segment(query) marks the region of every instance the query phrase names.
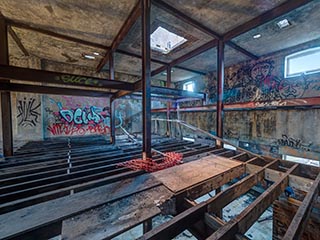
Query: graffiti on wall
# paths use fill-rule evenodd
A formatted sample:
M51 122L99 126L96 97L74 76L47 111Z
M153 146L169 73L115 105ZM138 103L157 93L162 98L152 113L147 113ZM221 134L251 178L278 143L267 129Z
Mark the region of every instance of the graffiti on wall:
M62 102L58 102L53 99L49 99L52 104L58 108L57 112L48 107L45 109L46 113L50 116L48 119L49 125L48 123L47 130L53 135L61 135L72 136L76 135L97 134L105 134L109 132L110 120L109 107L104 107L90 106L85 103L86 107L80 107L80 104L74 102L79 102L79 98L74 101L70 98L65 97L64 102L68 107L63 106ZM85 102L84 100L80 103L82 104Z
M317 81L308 80L305 75L293 79L291 78L283 78L282 74L276 74L274 70L275 68L275 61L269 59L242 66L236 71L230 70L230 74L226 74L225 85L225 101L228 103L255 101L274 101L283 99L300 98L304 96L307 89L313 84L312 89L319 85Z
M35 98L31 98L27 99L27 97L24 97L23 100L18 100L17 103L17 108L18 114L17 116L18 120L18 124L19 126L28 127L35 127L40 120L41 111L40 106L41 106L41 102L37 102Z
M293 148L302 150L307 151L311 151L311 149L312 143L302 143L304 142L300 139L295 138L291 137L288 137L285 133L284 135L283 133L282 138L278 139L277 140L278 145L283 146L287 146Z

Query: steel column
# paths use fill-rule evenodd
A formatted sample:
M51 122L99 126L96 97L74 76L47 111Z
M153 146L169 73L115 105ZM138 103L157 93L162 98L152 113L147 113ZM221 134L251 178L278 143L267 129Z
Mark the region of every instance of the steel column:
M113 143L111 144L115 144L115 106L114 99L110 98L110 141ZM114 52L110 52L109 57L109 78L110 80L114 80L115 78L114 61Z
M141 0L142 7L141 5L142 13L142 89L143 97L142 95L143 109L143 158L151 157L151 66L150 61L151 61L150 38L150 15L151 5L150 0Z
M217 77L218 81L217 88L217 101L216 122L216 133L219 138L223 138L223 119L224 115L223 108L223 101L224 81L224 46L225 46L223 41L219 40L218 44L217 55ZM217 141L217 146L219 147L223 147L223 143L221 141Z
M109 55L109 79L111 80L115 80L115 76L114 63L114 52L111 52Z
M112 144L115 144L116 141L115 136L115 101L112 99L110 99L110 142L111 140Z
M1 104L2 126L2 134L3 148L3 152L4 156L12 156L13 154L13 142L12 125L11 102L11 95L9 91L5 91L7 92L1 92ZM5 19L1 16L0 17L0 64L9 65L8 46L8 40L7 27Z
M172 67L168 66L166 72L167 70L167 76L166 87L169 88L170 88L171 84L171 68ZM168 101L167 104L167 110L166 114L167 116L167 120L171 119L170 118L170 112L171 102ZM167 121L167 131L166 135L169 136L170 136L170 123L171 122Z

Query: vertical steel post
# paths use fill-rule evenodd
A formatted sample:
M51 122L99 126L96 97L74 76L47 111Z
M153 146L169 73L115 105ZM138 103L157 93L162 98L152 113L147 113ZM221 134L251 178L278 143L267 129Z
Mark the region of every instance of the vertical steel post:
M217 91L217 102L216 123L216 133L218 137L223 138L223 120L224 116L223 107L223 101L224 81L224 42L220 39L218 43L217 64L217 74L218 78ZM217 147L223 148L223 144L221 141L217 141Z
M1 92L1 105L2 127L2 134L3 148L3 152L4 156L12 156L13 154L13 143L12 124L11 101L11 96L10 92ZM4 17L0 15L0 64L9 65L8 42L8 37L6 21L5 21Z
M166 87L169 88L170 88L171 84L171 68L172 67L168 66L166 72L167 70L167 76ZM167 110L166 115L168 121L170 118L170 112L171 102L168 101L167 104ZM167 130L166 134L169 138L171 136L170 131L170 123L171 122L167 121Z
M112 144L115 144L115 108L114 99L111 98L110 101L110 140ZM114 62L114 52L111 52L109 55L109 78L110 80L114 80L115 79Z
M115 78L114 62L114 52L111 52L109 55L109 78L110 80L114 80Z
M143 110L143 159L146 159L147 157L151 157L151 65L150 34L150 20L151 0L141 0L142 20L142 90L143 96L142 94Z

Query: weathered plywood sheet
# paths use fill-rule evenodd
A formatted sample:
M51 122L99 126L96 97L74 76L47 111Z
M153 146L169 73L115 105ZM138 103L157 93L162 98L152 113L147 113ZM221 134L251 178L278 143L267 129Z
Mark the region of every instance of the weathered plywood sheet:
M230 169L234 168L243 164L243 163L226 158L217 156L209 156L201 159L170 168L154 173L153 172L153 176L161 182L168 188L175 193L214 177L223 173Z
M161 185L162 184L149 174L144 174L137 177L116 182L108 185L77 193L67 196L38 204L15 211L0 215L0 239L4 239L19 235L38 228L61 221L77 214L77 213L89 210L95 207L98 207L109 202L117 200L145 190L153 188Z
M163 186L159 186L152 189L135 194L119 200L110 204L106 205L100 207L64 221L62 229L62 239L66 240L71 239L84 240L88 239L92 240L109 239L116 235L141 223L161 213L161 209L157 206L171 198L172 194L168 189Z

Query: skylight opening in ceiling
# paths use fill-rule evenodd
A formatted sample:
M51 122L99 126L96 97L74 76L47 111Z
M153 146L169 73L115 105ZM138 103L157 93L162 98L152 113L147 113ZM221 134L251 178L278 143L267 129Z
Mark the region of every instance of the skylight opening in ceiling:
M188 40L159 26L151 35L151 49L160 52L164 54L167 54L171 52L171 51L187 41Z

